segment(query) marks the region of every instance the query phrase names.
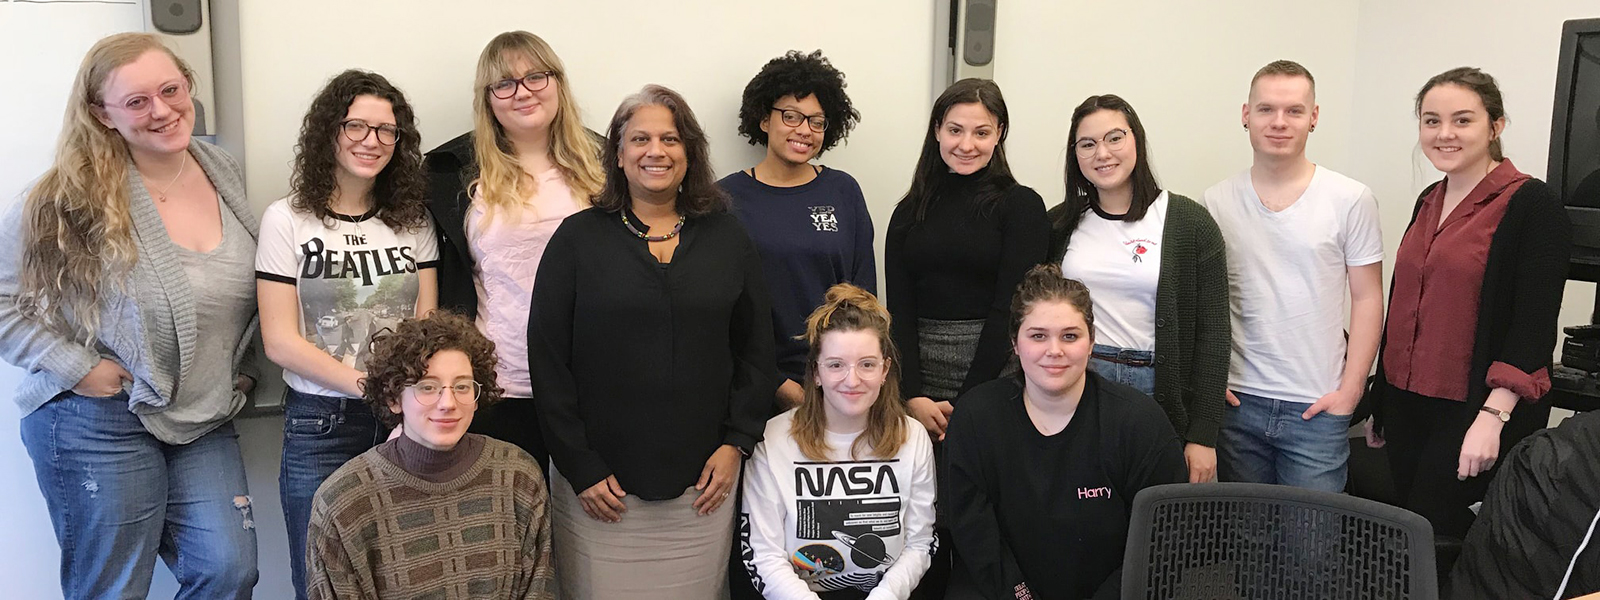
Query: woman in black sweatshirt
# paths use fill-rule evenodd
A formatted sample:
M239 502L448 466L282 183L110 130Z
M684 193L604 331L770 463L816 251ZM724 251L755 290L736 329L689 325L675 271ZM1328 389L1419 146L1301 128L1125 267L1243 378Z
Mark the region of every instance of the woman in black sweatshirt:
M986 382L963 395L947 436L947 473L940 501L946 503L961 572L954 579L970 578L983 596L992 600L1120 598L1121 566L1132 500L1141 489L1155 485L1188 481L1181 443L1162 409L1148 396L1085 369L1094 346L1093 310L1088 289L1077 281L1063 278L1054 264L1030 269L1012 301L1009 329L1023 376Z

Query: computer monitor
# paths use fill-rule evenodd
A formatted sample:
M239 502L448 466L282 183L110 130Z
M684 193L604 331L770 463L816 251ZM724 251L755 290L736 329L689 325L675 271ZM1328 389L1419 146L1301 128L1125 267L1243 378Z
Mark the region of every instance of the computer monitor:
M1573 264L1570 278L1600 282L1600 18L1567 20L1563 28L1552 119L1549 158L1546 174L1547 181L1561 196L1573 224Z

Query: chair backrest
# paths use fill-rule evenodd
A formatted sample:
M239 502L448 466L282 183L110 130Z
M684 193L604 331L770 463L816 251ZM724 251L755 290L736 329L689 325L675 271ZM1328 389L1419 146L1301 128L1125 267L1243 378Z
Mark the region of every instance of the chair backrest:
M1249 599L1434 600L1439 596L1431 525L1420 515L1389 505L1345 495L1274 485L1233 483L1159 485L1142 490L1134 499L1122 575L1123 599L1199 599L1216 600Z

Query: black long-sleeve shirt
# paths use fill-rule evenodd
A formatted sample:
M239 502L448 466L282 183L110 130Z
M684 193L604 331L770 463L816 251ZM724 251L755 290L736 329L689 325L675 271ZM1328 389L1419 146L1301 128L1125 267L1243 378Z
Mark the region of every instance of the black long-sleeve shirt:
M769 302L758 253L734 215L721 213L689 219L684 225L671 263L660 263L648 250L647 242L627 230L618 213L592 208L568 217L552 236L538 270L529 321L529 361L541 426L557 468L579 492L614 474L624 491L646 500L674 499L696 483L707 459L722 444L732 444L749 453L760 440L777 382Z
M962 387L962 393L998 376L1010 355L1009 313L1012 296L1027 270L1047 259L1051 233L1042 198L1028 186L1015 185L992 207L978 207L975 194L980 174L966 175L943 174L937 198L931 202L921 223L915 223L914 203L902 201L893 212L886 237L885 278L888 307L893 318L893 337L901 355L902 393L907 399L923 395L917 318L945 320L985 320L976 352Z
M1153 485L1184 482L1188 476L1181 443L1162 409L1148 396L1089 372L1076 414L1063 430L1047 437L1033 425L1024 405L1021 383L1010 377L981 385L960 397L944 443L949 467L940 499L950 505L952 539L983 595L991 600L1118 598L1131 501L1138 491Z

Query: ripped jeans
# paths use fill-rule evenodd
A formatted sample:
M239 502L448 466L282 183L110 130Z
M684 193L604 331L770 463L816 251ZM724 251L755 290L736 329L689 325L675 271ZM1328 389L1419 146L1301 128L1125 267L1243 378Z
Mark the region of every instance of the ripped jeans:
M129 411L126 393L106 398L83 397L67 391L23 418L20 433L33 464L61 550L60 576L63 595L67 600L146 598L157 556L163 559L181 587L176 599L249 599L258 577L255 525L237 435L230 421L187 445L168 445L147 432L137 416Z

